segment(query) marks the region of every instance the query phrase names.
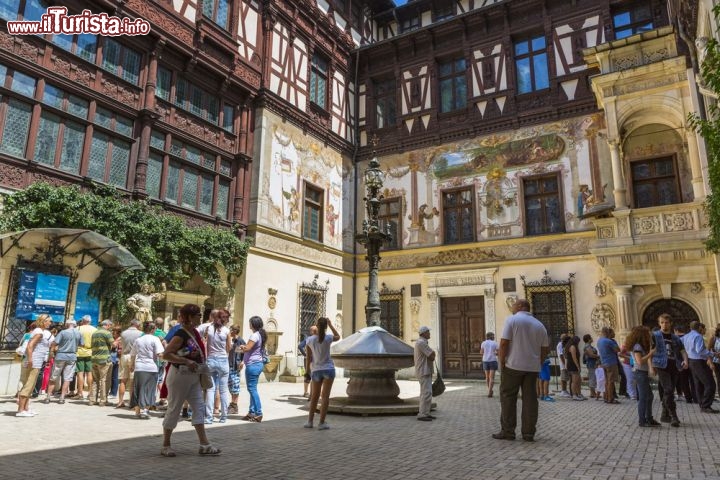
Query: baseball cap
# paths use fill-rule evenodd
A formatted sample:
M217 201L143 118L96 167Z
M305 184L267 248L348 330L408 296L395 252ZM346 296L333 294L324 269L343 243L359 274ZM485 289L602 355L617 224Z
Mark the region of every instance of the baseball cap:
M423 334L430 331L429 327L425 326L422 326L418 331L419 334Z

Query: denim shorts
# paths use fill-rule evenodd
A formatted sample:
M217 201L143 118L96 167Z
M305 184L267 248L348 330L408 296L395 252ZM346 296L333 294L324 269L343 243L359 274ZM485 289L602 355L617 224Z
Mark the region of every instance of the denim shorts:
M486 371L494 370L497 371L498 369L498 362L496 361L491 361L487 362L483 361L483 369Z
M326 379L333 380L335 377L335 369L318 370L312 371L311 374L312 381L318 382Z

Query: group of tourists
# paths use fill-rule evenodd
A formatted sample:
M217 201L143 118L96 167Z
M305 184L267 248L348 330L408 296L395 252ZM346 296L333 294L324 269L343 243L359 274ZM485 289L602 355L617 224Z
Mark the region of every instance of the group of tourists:
M38 395L43 403L49 403L57 397L57 404L64 404L67 398L84 401L89 405L107 406L109 397L117 396L116 408L125 408L125 393L129 395L129 408L134 409L137 418L149 419L151 410L164 410L162 455L168 457L177 455L171 445L171 436L181 417L188 418L198 434L200 455L219 455L221 450L210 443L204 425L226 422L229 414L238 414L238 399L240 391L240 372L245 369L245 381L249 396L249 411L240 419L258 424L264 417L258 386L259 378L267 361L267 335L260 317L254 316L249 319L251 334L245 342L239 335L240 329L237 325L228 326L231 314L223 308L210 311L206 322L201 324L202 312L198 305L188 304L180 309L178 319L166 333L162 328L164 320L141 322L134 318L127 329L114 328L111 320L103 320L97 328L91 325L90 316L83 317L78 328L76 320L68 319L58 334L51 332L52 318L42 314L30 327L18 352L23 355L16 417L30 418L37 414L30 409L30 398ZM330 428L326 420L330 392L335 376L335 370L330 355L330 345L341 338L328 318L319 318L304 345L305 369L310 379L310 409L305 428L313 428L315 414L319 404L320 414L318 429L326 430ZM37 391L36 386L44 371L50 371L47 390ZM59 393L55 394L56 384L60 386Z
M698 321L691 322L687 333L681 324L673 328L671 316L664 313L659 316L657 326L651 329L643 325L634 326L621 345L616 342L613 328L603 327L596 347L590 334L583 335L584 348L580 348L580 337L563 334L556 348L560 369L561 391L558 396L579 401L586 400L581 391L582 365L586 366L590 396L611 405L620 403L619 396L624 395L637 402L638 427L658 427L667 422L673 427L679 427L681 423L677 412L676 397L690 403L697 403L701 413L716 414L720 411L712 407L716 392L716 382L720 383L720 326L706 345L705 339L706 327ZM538 400L555 401L549 394L550 366L550 354L548 334L543 324L529 313L530 303L521 298L513 307L513 314L506 320L499 344L495 342L492 334L488 334L487 340L481 346L488 385L488 396L491 397L495 370L500 369L501 431L492 435L494 439L513 440L516 435L518 392L522 390L521 432L523 440L534 441L538 413ZM655 419L652 409L653 395L650 380L656 375L661 405L659 421ZM619 380L621 389L614 388Z

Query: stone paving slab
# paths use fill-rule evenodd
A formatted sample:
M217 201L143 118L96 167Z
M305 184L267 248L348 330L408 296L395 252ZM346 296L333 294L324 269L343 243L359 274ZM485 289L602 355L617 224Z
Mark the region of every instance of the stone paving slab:
M306 403L299 384L261 383L259 388L264 408L264 421L259 424L243 422L233 416L228 423L209 426L209 439L224 450L222 456L206 458L197 455L197 439L189 422L181 422L172 438L178 458L161 458L161 419L137 420L130 411L84 405L70 400L65 405L32 403L31 408L40 414L33 418L14 418L14 399L0 398L0 470L3 478L92 479L104 478L143 479L316 479L550 479L591 480L720 479L720 415L701 414L697 406L678 403L681 428L638 429L635 401L613 406L591 400L583 402L559 399L554 403L541 402L536 442L493 440L490 435L499 430L499 399L487 397L483 384L447 381L448 390L437 399L436 422L417 422L414 416L382 416L368 417L329 415L330 431L305 430ZM399 381L402 398L417 397L418 386L416 382ZM344 390L344 381L336 382L334 395ZM243 394L239 408L247 407L247 394ZM660 409L656 398L655 411Z

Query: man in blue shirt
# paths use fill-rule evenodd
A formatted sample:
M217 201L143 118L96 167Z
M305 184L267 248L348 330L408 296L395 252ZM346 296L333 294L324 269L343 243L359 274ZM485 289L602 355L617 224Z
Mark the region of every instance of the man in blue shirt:
M699 399L698 399L701 412L716 414L720 412L719 410L712 408L712 404L715 396L716 388L712 370L712 358L714 354L707 349L704 339L705 329L705 325L697 321L693 321L690 325L691 331L682 338L683 343L688 357L690 370L696 386Z
M601 331L601 336L597 342L597 348L601 363L605 373L605 386L604 399L605 403L612 404L620 403L615 397L615 386L619 373L618 369L619 365L618 355L619 349L617 342L613 339L614 335L614 330L609 327L603 327Z

